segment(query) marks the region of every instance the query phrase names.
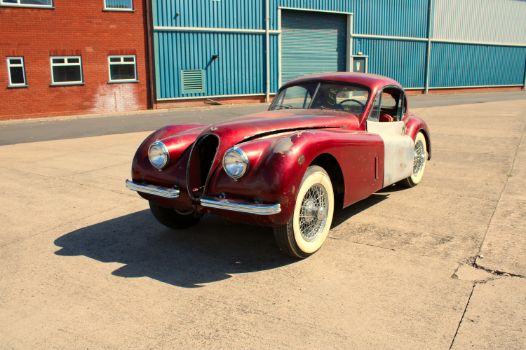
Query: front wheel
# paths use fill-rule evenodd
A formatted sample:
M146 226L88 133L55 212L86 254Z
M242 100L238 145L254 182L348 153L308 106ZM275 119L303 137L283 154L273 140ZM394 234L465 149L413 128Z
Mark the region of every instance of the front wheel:
M172 229L178 230L181 229L185 229L195 225L199 222L201 216L196 216L193 211L185 212L181 212L174 209L160 206L157 204L150 201L149 204L152 213L155 218L162 224Z
M318 166L310 166L307 170L298 191L293 215L286 224L274 228L274 233L277 245L284 252L294 258L305 258L319 250L327 238L332 222L334 211L334 193L332 184L329 176L325 170Z
M402 181L402 185L403 184L408 187L413 187L419 184L423 177L428 157L426 140L422 132L420 132L416 135L415 142L415 156L414 161L413 172L411 176Z

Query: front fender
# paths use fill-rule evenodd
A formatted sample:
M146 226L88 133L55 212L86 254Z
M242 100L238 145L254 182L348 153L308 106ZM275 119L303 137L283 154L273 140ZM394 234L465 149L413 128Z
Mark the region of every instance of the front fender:
M245 151L250 162L249 169L246 175L237 181L230 178L221 167L216 168L207 189L207 195L265 203L281 203L282 213L271 218L274 224L283 224L287 222L293 213L297 192L306 170L319 155L328 154L334 157L340 165L345 181L345 186L356 190L353 194L358 200L366 197L381 187L381 182L373 183L374 163L370 162L370 174L367 180L357 172L352 179L349 175L350 170L365 171L359 159L369 159L368 152L376 152L379 159L383 154L383 146L380 139L373 135L368 133L335 129L323 129L292 132L254 140L236 145ZM353 166L342 166L346 160L355 162ZM352 202L354 198L346 196L346 203ZM371 150L371 140L375 146Z

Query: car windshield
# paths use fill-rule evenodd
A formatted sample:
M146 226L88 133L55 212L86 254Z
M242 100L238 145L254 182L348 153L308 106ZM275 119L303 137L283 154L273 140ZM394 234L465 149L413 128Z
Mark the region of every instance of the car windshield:
M294 109L329 109L349 112L360 116L364 112L369 96L369 90L362 86L352 85L343 83L321 82L309 82L291 86L282 90L275 98L269 110Z

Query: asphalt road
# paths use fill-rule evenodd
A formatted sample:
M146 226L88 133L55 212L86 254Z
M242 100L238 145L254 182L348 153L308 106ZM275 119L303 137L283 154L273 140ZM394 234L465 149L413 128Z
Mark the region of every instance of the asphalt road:
M425 108L416 110L431 126L434 158L428 163L422 184L408 190L393 186L338 213L326 244L319 252L300 262L279 254L270 229L229 223L207 215L196 227L175 233L158 224L149 212L147 203L124 186L134 151L147 132L79 138L0 146L0 349L419 349L526 349L526 149L526 100L513 101Z
M252 104L250 105L233 105L151 111L123 114L116 114L101 116L40 119L17 121L0 122L0 145L52 140L118 134L154 130L166 125L176 123L199 122L208 124L252 113L263 111L268 107L264 104ZM502 92L500 93L454 94L440 95L418 95L409 97L409 108L425 108L497 101L526 100L526 92Z

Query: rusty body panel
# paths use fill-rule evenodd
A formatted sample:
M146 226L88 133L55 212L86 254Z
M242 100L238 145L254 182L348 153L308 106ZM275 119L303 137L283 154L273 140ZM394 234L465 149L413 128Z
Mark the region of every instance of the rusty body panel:
M328 157L335 161L343 178L341 204L345 207L365 198L384 187L383 179L384 165L384 143L381 136L367 131L367 118L372 108L374 96L386 86L400 86L396 81L383 77L363 74L336 73L302 78L285 84L283 88L303 82L316 81L327 81L357 84L371 91L362 116L343 111L314 109L278 110L250 115L230 121L207 126L197 124L165 127L155 132L144 141L137 151L132 165L132 180L137 183L180 189L180 196L176 199L161 198L151 194L139 193L143 198L179 210L193 210L197 212L213 212L232 220L269 225L286 224L293 212L297 191L307 168L321 157ZM200 201L203 197L242 203L279 203L281 212L271 215L256 215L203 207ZM249 166L244 176L236 180L227 175L222 165L223 154L233 146L242 149L248 158ZM162 171L153 168L148 159L148 148L151 143L160 139L168 148L170 161ZM414 139L420 130L430 142L428 128L423 120L407 112L402 120L405 124L406 135Z

